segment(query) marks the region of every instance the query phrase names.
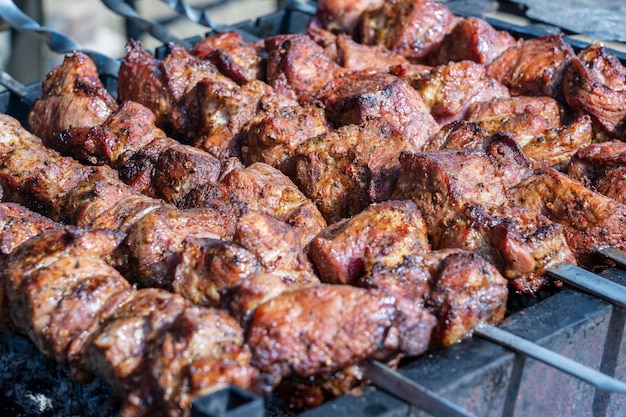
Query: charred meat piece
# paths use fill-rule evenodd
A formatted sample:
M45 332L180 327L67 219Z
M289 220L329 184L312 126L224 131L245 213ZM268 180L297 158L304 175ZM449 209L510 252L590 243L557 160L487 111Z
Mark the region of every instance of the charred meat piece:
M497 30L486 21L482 19L474 17L468 17L458 22L446 36L441 43L427 58L427 62L432 66L447 64L451 61L455 61L470 60L485 65L490 63L503 52L507 49L515 45L517 41L507 32Z
M413 154L403 154L400 159L402 167L393 198L413 200L424 216L432 246L436 249L455 248L469 250L480 254L493 263L518 291L533 293L546 283L541 277L547 268L557 263L574 260L566 243L563 230L536 211L527 211L515 208L509 203L507 189L503 179L512 175L499 167L485 151L478 149L463 149L448 151L436 151Z
M582 147L574 154L567 168L567 174L574 179L582 183L586 186L591 186L609 170L618 167L626 165L626 143L618 140L614 140L604 142L589 144L588 146Z
M561 115L558 103L550 97L538 97L519 96L515 97L497 98L487 101L475 102L470 106L466 117L468 121L477 123L480 127L493 134L500 131L510 132L518 143L523 147L535 137L550 129L555 129L561 127Z
M58 133L72 127L100 125L112 114L116 111L118 106L115 100L104 88L98 76L98 70L94 63L87 55L80 53L74 53L65 57L63 63L51 71L46 77L42 85L42 95L36 101L28 118L29 129L45 141L52 139Z
M459 120L445 125L434 135L430 139L422 151L430 151L450 149L471 148L478 148L482 147L484 141L491 136L488 132L480 127L477 123L469 122L465 120Z
M595 188L598 192L623 204L626 204L626 166L622 166L609 170L600 178L599 178L595 184Z
M336 127L354 124L357 125L373 119L380 119L397 131L416 149L420 149L427 141L429 136L435 133L440 128L429 113L422 98L405 80L390 74L363 71L352 73L331 82L317 94L317 99L324 105L328 119Z
M289 225L261 212L249 211L238 220L233 238L229 241L207 239L203 246L197 245L183 249L181 261L174 272L172 286L174 291L199 304L219 306L227 309L243 323L247 321L250 315L258 305L283 292L318 284L320 280L314 275L312 267L294 231Z
M586 48L575 57L566 68L563 81L563 92L568 106L579 115L588 114L603 133L610 138L623 138L626 130L626 69L620 62L615 55L609 53L605 47L599 44L595 44Z
M265 39L265 47L268 53L267 64L267 82L276 92L292 99L306 101L309 97L328 83L349 70L343 68L327 55L322 47L304 34L294 34L292 35L280 35Z
M458 249L447 249L417 254L409 254L397 264L388 264L380 263L374 264L368 273L361 281L360 285L381 291L407 301L421 300L438 320L432 334L431 347L436 348L449 346L470 335L474 328L481 323L494 323L500 321L504 316L508 296L507 283L495 267L476 254Z
M471 61L461 61L435 67L427 72L420 72L410 79L411 84L421 96L427 108L438 124L442 126L452 122L464 119L471 104L477 102L490 101L499 98L510 97L507 88L486 74L484 66Z
M215 66L208 60L201 60L191 55L180 45L169 44L169 54L162 60L157 60L144 49L140 42L130 40L126 47L126 53L120 67L118 86L118 97L120 101L131 100L142 104L152 110L156 117L157 126L169 133L172 125L172 113L174 108L185 94L194 87L197 82L203 79L210 79L227 82L233 82L228 77L221 75Z
M426 226L415 204L410 201L388 201L371 205L360 213L351 218L342 220L330 226L312 240L308 248L309 256L316 267L322 281L329 283L354 285L361 276L365 274L374 263L399 263L402 257L429 251L430 247L427 236Z
M511 199L513 203L543 214L553 221L563 225L565 236L570 247L581 265L592 267L596 267L601 264L601 257L595 254L595 250L604 246L612 245L624 250L626 246L625 226L626 218L626 206L597 192L590 190L582 184L551 168L547 168L539 175L530 177L511 192Z
M316 12L309 24L309 27L320 28L336 33L352 33L362 13L368 10L380 8L384 3L384 0L320 0L317 5Z
M565 42L562 34L540 36L542 37L520 41L518 45L512 46L506 50L487 66L487 73L494 78L508 87L511 95L544 96L552 97L560 100L562 96L561 85L565 68L575 56L575 52L569 43Z
M386 71L391 67L399 65L409 65L409 61L404 56L390 50L381 45L368 45L357 43L349 36L345 34L339 34L336 38L336 46L337 62L342 66L351 70L359 71L370 70Z
M195 57L206 59L210 61L224 74L240 84L244 84L255 79L261 80L265 78L265 62L263 58L263 48L262 44L254 44L246 43L238 32L231 31L210 35L193 45L190 51Z
M297 148L293 157L295 166L295 181L306 195L315 203L327 222L331 223L358 213L373 202L381 202L387 200L393 190L399 170L398 158L402 151L417 151L412 142L382 120L373 120L359 125L348 125L303 143Z
M0 203L0 267L5 270L9 255L20 245L30 238L36 236L44 230L61 227L59 224L24 207L15 203ZM6 304L5 294L6 282L5 274L3 272L0 276L0 331L12 330L12 325L10 321L9 314Z
M326 226L326 222L315 204L286 176L276 169L264 163L255 163L245 168L241 167L235 168L224 175L218 183L196 188L188 194L183 208L210 206L226 204L232 205L237 213L244 213L247 209L263 211L291 225L295 229L300 240L304 246Z
M427 349L435 319L424 309L414 305L413 317L406 317L394 298L377 292L351 286L322 284L316 286L295 291L285 292L261 305L255 311L246 337L253 355L253 363L275 386L284 377L292 375L309 376L337 371L368 358L386 358L402 351L410 355L418 355ZM418 326L406 328L403 321L417 318Z
M241 132L241 150L242 160L247 166L259 161L265 163L279 170L289 177L295 177L295 168L292 157L297 146L306 140L326 133L329 129L324 110L320 107L311 105L300 106L295 105L259 112L244 125Z
M109 165L115 168L121 167L125 161L149 143L158 138L162 138L166 136L163 131L155 126L155 116L147 107L135 102L127 101L122 103L119 109L100 125L73 127L59 133L53 141L48 141L47 145L66 155L70 155L82 162L95 165Z
M457 21L445 5L437 2L425 0L393 0L384 2L380 8L363 12L356 28L355 39L360 42L371 45L375 44L384 46L388 49L404 56L412 62L419 62L440 45L446 35Z

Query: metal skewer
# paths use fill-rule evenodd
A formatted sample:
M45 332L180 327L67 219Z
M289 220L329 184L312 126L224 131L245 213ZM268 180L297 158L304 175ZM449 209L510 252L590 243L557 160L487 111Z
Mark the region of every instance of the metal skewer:
M374 385L430 414L435 416L458 417L475 417L475 415L467 411L436 393L427 389L409 378L377 361L367 361L364 366L366 378L370 379Z
M612 260L621 267L626 269L626 252L617 248L612 246L602 248L598 249L597 252L608 258Z
M96 64L101 74L117 76L119 69L120 63L116 60L98 52L81 48L80 44L72 38L53 29L41 26L18 8L12 0L0 0L0 20L9 24L12 28L20 31L31 32L42 38L53 52L64 54L80 51L88 55Z
M626 393L626 383L625 383L605 374L527 340L492 325L485 324L475 329L474 334L512 350L526 355L589 383L602 390L622 393Z

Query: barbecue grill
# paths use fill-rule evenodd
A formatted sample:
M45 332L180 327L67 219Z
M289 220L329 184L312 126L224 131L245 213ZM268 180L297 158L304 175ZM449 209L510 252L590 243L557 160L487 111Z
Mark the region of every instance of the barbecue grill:
M470 415L483 416L543 416L552 415L609 416L626 415L626 397L622 394L602 390L541 362L489 341L484 336L471 338L449 348L431 353L402 365L399 373L435 395L440 396ZM619 301L626 289L610 294L617 302L613 303L579 289L573 284L553 293L542 293L535 297L511 295L507 317L498 327L620 380L626 380L626 346L623 342L626 314ZM53 415L115 416L116 410L108 401L111 392L97 381L87 386L70 380L66 373L21 336L1 333L1 357L0 406L13 415L36 416ZM299 413L299 417L336 416L425 416L432 415L402 399L404 386L393 381L364 389L352 395L345 395L313 409ZM167 1L180 13L208 26L208 31L237 30L249 39L266 37L281 33L303 33L316 3L289 2L277 12L228 27L215 24L203 14L194 14L180 6L185 2ZM236 389L230 389L201 398L194 405L191 416L288 416L288 412L276 398L263 400ZM499 13L498 18L488 17L488 21L497 28L507 30L518 36L534 37L559 30L546 22L512 23L502 12L524 15L525 8L509 1L499 7L492 2L470 1L452 1L447 3L455 14L486 16ZM40 94L40 83L23 86L4 80L11 90L0 93L0 111L12 115L24 123L31 101ZM165 36L159 26L144 20L123 2L105 1L108 6L155 36ZM626 286L626 270L616 266L598 273L604 279ZM112 92L116 91L115 71L104 60L100 67L105 87ZM555 276L574 283L584 271L566 267L553 272ZM570 36L567 40L576 48L585 47L588 41ZM611 50L625 63L626 57L619 44L610 44L618 49ZM605 251L620 266L619 254ZM157 57L165 53L165 47L154 51ZM436 415L451 416L452 409ZM601 295L603 291L594 284L590 284ZM571 28L565 32L573 36Z

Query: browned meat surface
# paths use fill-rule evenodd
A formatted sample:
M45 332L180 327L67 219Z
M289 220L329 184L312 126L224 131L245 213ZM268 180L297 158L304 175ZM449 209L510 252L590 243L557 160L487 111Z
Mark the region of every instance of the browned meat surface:
M607 171L620 166L626 165L626 142L617 140L603 142L590 144L588 146L582 147L574 154L567 168L567 174L571 177L587 186L592 186L598 178L602 177Z
M515 38L507 32L497 30L486 21L482 19L474 17L468 17L458 22L437 48L428 56L427 62L432 65L439 65L446 64L452 61L470 60L485 65L487 65L503 52L516 44Z
M75 53L65 57L63 63L52 70L42 84L42 95L36 101L28 118L29 129L45 141L51 139L58 133L72 127L101 125L117 108L117 104L114 98L104 88L98 76L98 69L88 56L81 53Z
M374 70L385 71L394 66L399 65L409 65L408 60L402 55L392 51L381 45L368 45L357 43L349 36L345 34L339 34L336 39L336 46L337 62L342 66L351 70L359 71L368 70Z
M568 107L578 114L588 114L603 133L610 138L623 138L626 130L626 69L620 62L615 55L609 53L605 47L599 44L595 44L586 48L575 57L566 68L563 83L563 91Z
M60 225L47 218L40 215L18 204L12 203L0 203L0 268L4 271L10 254L20 245L30 238L39 234L44 230L59 227ZM5 292L6 279L3 272L0 276L0 331L10 330L13 326L10 322L9 313L6 307Z
M184 207L200 207L226 203L233 206L237 212L242 213L248 209L263 211L293 226L301 242L305 245L326 226L326 222L313 202L287 177L275 168L263 163L255 163L245 168L236 168L224 175L222 179L216 184L197 188L189 193Z
M440 126L465 118L470 105L476 102L490 101L499 98L510 97L507 88L486 74L485 66L469 61L460 61L434 67L428 72L418 72L410 81L411 85L417 90L432 115Z
M405 300L423 300L424 304L438 319L432 334L431 347L449 346L470 335L473 329L481 323L494 323L500 321L504 316L508 294L506 281L493 266L476 254L456 249L447 249L417 254L409 254L397 264L375 264L363 279L361 285L377 289Z
M626 220L626 206L597 192L587 189L584 185L553 169L549 168L539 175L531 177L517 187L510 195L513 203L543 214L555 222L560 223L563 227L568 244L572 250L580 264L591 267L598 267L600 259L593 251L604 246L613 245L622 249L626 248L625 224Z
M538 170L544 167L553 167L557 169L563 169L567 167L572 157L576 154L579 149L584 148L592 143L594 137L591 120L588 116L581 116L568 125L557 128L550 129L530 140L523 148L523 152L532 162L534 169Z
M295 166L295 181L303 192L315 203L326 220L330 223L358 213L373 202L387 201L393 189L399 170L398 157L403 150L417 151L412 142L382 120L373 120L359 125L348 125L326 134L306 141L297 148L293 157Z
M594 187L598 192L623 204L626 204L626 166L621 166L619 167L607 170L605 174L597 180Z
M317 5L316 13L310 21L309 26L314 27L319 27L334 32L344 32L351 33L354 29L362 13L367 10L380 8L384 3L384 0L320 0Z
M265 47L268 53L267 64L267 82L276 92L290 98L305 101L318 90L337 77L347 72L347 69L343 68L325 53L324 49L305 34L294 34L292 35L280 35L265 39Z
M164 207L152 211L146 214L133 225L128 232L124 246L121 251L121 256L127 256L126 263L130 269L128 273L138 285L162 288L172 290L172 281L174 272L182 260L186 245L197 246L202 246L201 239L221 239L230 240L234 232L235 224L235 217L226 212L207 208L182 210Z
M122 103L119 109L100 125L73 127L60 133L52 140L48 141L47 146L54 148L66 155L70 155L84 163L99 165L109 165L115 167L122 166L126 160L156 138L165 138L165 133L155 126L155 116L147 107L135 102L127 101Z
M270 165L279 170L289 177L294 177L295 169L292 156L297 146L306 140L326 133L329 129L324 110L320 107L311 105L300 106L296 104L295 105L259 112L244 125L241 134L241 149L242 161L248 166L258 161Z
M249 211L238 219L232 241L206 239L203 245L187 245L181 254L182 258L173 275L172 289L198 304L221 306L227 308L242 322L246 321L257 305L285 291L317 284L318 280L294 230L287 224L261 212Z
M258 307L254 313L247 335L247 341L253 353L253 362L268 379L276 383L282 378L293 374L308 376L337 371L369 357L384 358L403 350L412 355L423 353L427 349L435 319L425 310L414 306L413 317L404 317L401 306L396 305L395 299L376 292L351 286L322 284L314 287L283 293ZM418 318L420 324L404 329L403 321Z
M363 13L358 23L355 35L355 39L364 44L377 44L385 47L404 56L411 61L418 62L422 60L440 45L446 35L457 21L450 11L444 4L426 0L392 0L384 2L380 8Z
M484 141L491 136L488 132L483 129L476 123L463 120L459 120L445 125L434 135L430 139L422 151L431 151L449 149L472 148L478 148L482 147Z
M497 98L487 101L476 102L469 106L467 116L468 121L477 123L482 128L492 134L501 131L510 132L518 143L523 147L532 139L550 129L555 129L561 127L561 117L559 105L555 100L549 97L538 97L518 96L516 97Z
M508 174L504 173L487 153L479 149L462 149L449 151L436 151L413 154L403 154L400 159L402 167L393 198L400 199L412 199L421 211L428 228L430 242L435 249L454 248L469 250L481 255L497 267L517 291L533 293L548 283L543 277L545 270L559 262L575 262L565 239L564 230L537 212L516 208L509 203L507 189L503 180Z
M381 119L388 125L399 132L414 148L419 149L427 142L429 136L435 133L440 128L430 115L421 96L404 80L391 74L364 71L350 74L330 82L325 88L318 93L317 97L324 105L328 119L336 127L354 124L358 125L373 119Z
M308 248L309 255L315 266L322 281L329 283L354 285L360 277L368 271L374 263L390 264L399 264L404 256L430 251L425 224L413 201L387 201L371 205L360 213L351 218L342 220L330 226L312 240Z
M262 44L254 44L246 43L238 32L231 31L210 35L193 45L190 52L197 57L210 60L221 72L235 81L240 84L244 84L255 79L265 79L265 63L262 56L263 50Z
M142 104L152 110L156 117L157 126L164 129L169 133L172 124L173 110L185 93L192 89L199 80L210 79L228 82L230 79L220 74L216 67L208 60L201 60L191 55L180 45L169 44L169 54L162 60L157 60L145 50L139 42L130 40L126 47L127 52L122 61L119 73L118 90L118 97L120 101L131 100Z
M508 87L511 95L547 96L559 99L562 97L561 86L564 71L569 62L576 55L570 44L565 42L561 33L555 35L547 35L522 41L517 45L510 47L497 57L487 68L488 74Z
M108 301L116 298L117 294L131 289L128 282L102 259L111 253L120 243L123 235L115 232L102 230L87 231L71 227L49 229L20 245L11 255L4 272L7 280L7 299L10 317L16 329L29 337L41 351L54 357L56 361L66 366L74 366L79 359L86 336L96 328L100 314L105 312Z

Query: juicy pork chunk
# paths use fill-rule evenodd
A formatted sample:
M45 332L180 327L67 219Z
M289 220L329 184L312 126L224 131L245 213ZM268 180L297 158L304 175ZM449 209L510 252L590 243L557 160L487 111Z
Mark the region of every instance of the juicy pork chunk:
M309 243L308 253L319 274L321 280L328 283L354 285L374 263L395 264L405 256L430 251L430 246L427 236L426 226L415 204L410 201L388 201L371 205L354 217L337 222L327 228Z
M384 2L380 8L366 11L362 14L355 32L355 39L361 43L373 45L381 45L392 51L400 54L413 62L420 62L440 45L446 35L452 28L457 21L449 9L443 4L437 2L425 0L393 0Z
M431 337L431 347L437 348L451 346L471 334L472 330L481 323L497 323L504 317L508 297L507 282L500 274L497 269L475 253L456 249L447 249L417 254L409 254L397 264L376 263L362 279L360 285L394 296L407 302L422 300L425 306L438 319Z
M574 258L566 242L563 229L535 211L527 211L514 207L509 201L507 188L503 179L511 175L497 167L501 161L496 161L481 149L461 149L446 151L436 151L412 154L403 154L400 159L401 169L397 185L392 198L413 200L421 211L428 228L429 240L435 250L449 247L470 250L483 256L499 268L515 290L522 292L533 293L547 283L542 277L546 269L561 262L573 262Z
M601 131L610 138L622 139L626 138L626 69L620 62L615 55L609 53L605 47L599 44L595 44L586 48L575 57L566 68L563 81L563 92L568 105L576 114L588 114Z
M430 135L434 133L440 128L431 116L422 98L405 80L390 74L364 71L352 73L332 81L324 88L318 92L316 99L323 103L329 121L336 127L354 124L357 125L373 119L379 119L400 133L414 148L419 149L426 143Z
M428 56L427 61L432 66L448 64L451 61L455 61L470 60L485 65L490 63L503 52L517 43L516 39L507 32L497 30L486 21L482 19L474 17L468 17L458 22L446 36L439 46Z
M331 81L349 71L342 67L326 54L323 48L306 35L302 34L294 34L292 35L280 35L265 39L265 47L268 53L267 64L267 82L277 93L296 100L307 101L310 96Z
M0 203L0 267L3 272L6 268L9 255L20 245L30 238L37 235L45 230L60 227L59 224L24 207L18 204L12 203ZM6 278L4 272L0 276L0 331L12 330L12 325L10 320L5 298Z
M362 13L368 10L380 8L384 3L384 0L320 0L317 6L316 13L309 23L309 27L320 28L333 32L339 32L352 33Z
M626 202L626 195L621 192L624 185L624 179L623 175L626 164L626 143L618 140L613 140L599 143L590 144L586 147L582 147L575 153L567 167L567 174L572 178L592 189L623 203Z
M398 157L402 151L418 151L416 147L399 132L382 120L374 120L358 125L349 125L302 143L296 150L293 156L295 168L295 181L304 193L315 203L326 220L331 223L358 213L372 202L381 202L387 200L392 193L399 170Z
M476 102L470 105L466 117L468 121L477 123L482 128L492 134L501 131L505 131L511 133L517 142L523 147L534 138L550 129L558 129L561 125L561 111L557 101L549 97L540 97L518 96L516 97L497 98L487 101Z
M548 168L539 175L530 177L511 192L511 199L513 203L538 213L542 213L553 221L560 223L563 227L567 242L581 265L597 267L601 258L594 252L599 248L612 245L624 250L626 246L625 224L626 220L626 206L610 198L586 188L583 184L554 169Z
M439 125L442 126L452 122L464 119L471 104L477 102L487 102L499 98L510 97L507 88L486 74L484 66L471 61L462 61L460 62L453 62L435 67L427 72L419 72L408 80L421 96L429 111Z
M36 135L46 141L53 138L58 133L72 127L100 125L112 114L116 111L118 106L115 100L106 90L99 79L97 67L89 57L82 53L75 53L65 57L63 63L50 72L42 84L42 95L36 100L28 119L29 129Z
M199 58L208 59L218 68L220 72L242 85L250 81L257 79L261 80L265 78L265 62L263 56L263 48L262 44L258 43L253 44L245 42L239 33L232 31L214 34L206 37L192 46L190 52L195 56Z
M326 226L326 222L315 204L287 177L275 168L263 163L255 163L245 168L238 167L225 174L217 184L208 184L191 191L182 207L208 207L225 204L232 205L237 213L244 213L247 209L263 211L293 226L301 242L305 245Z
M492 63L487 66L487 73L494 78L508 87L511 95L544 96L552 97L560 100L562 96L561 85L565 68L575 56L575 52L570 44L564 41L562 34L555 34L521 41L516 45L509 48L497 57Z
M190 90L202 79L209 79L227 82L232 80L220 74L217 68L208 60L201 60L191 55L180 45L169 44L169 54L162 60L156 60L148 51L144 50L140 42L130 40L126 47L127 52L120 66L118 86L118 99L122 101L131 100L142 104L152 110L156 117L157 126L169 132L172 125L173 111L175 107L186 93Z
M418 305L411 304L411 316L396 299L379 292L351 286L323 284L300 290L285 292L261 305L255 311L246 337L253 355L253 363L272 385L276 385L280 379L294 375L310 377L323 373L332 373L368 358L384 359L401 352L411 355L423 354L430 342L430 334L435 323L434 317L426 310Z
M259 112L243 126L241 136L241 150L242 160L247 166L260 161L279 170L289 177L293 177L295 173L295 168L292 157L296 147L306 140L326 133L329 129L324 110L320 106L308 105L302 106L296 105Z
M351 70L358 71L370 70L387 71L391 67L399 65L409 65L409 61L402 55L392 51L381 45L368 45L357 43L349 36L344 34L337 35L335 44L337 57L337 62L342 66Z

